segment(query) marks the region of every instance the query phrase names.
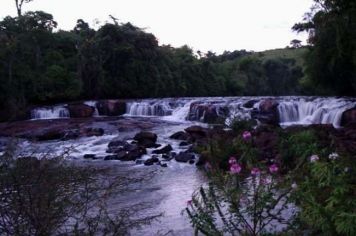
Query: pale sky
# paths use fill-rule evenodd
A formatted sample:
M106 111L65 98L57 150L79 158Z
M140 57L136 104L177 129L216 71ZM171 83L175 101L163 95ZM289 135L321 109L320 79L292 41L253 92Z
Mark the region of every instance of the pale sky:
M234 51L243 49L257 51L286 47L292 39L299 39L305 42L306 34L297 34L291 31L293 24L302 20L304 13L308 11L312 4L313 0L35 0L23 6L23 11L34 10L42 10L52 14L57 22L60 29L71 30L75 25L77 19L84 19L93 27L96 18L102 24L109 20L110 14L119 19L121 23L129 22L155 35L160 44L169 44L178 47L186 44L196 50L206 52L210 50L221 54L224 50ZM15 17L16 13L15 0L0 0L0 18L10 15Z

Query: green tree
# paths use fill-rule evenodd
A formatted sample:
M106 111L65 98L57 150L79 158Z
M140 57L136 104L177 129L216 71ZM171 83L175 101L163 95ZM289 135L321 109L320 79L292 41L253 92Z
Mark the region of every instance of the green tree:
M308 56L307 63L307 74L312 83L321 93L339 95L354 95L356 91L356 5L355 1L343 0L338 1L330 0L315 0L314 11L310 12L302 23L294 24L293 29L299 32L304 31L309 32L309 43L313 45Z

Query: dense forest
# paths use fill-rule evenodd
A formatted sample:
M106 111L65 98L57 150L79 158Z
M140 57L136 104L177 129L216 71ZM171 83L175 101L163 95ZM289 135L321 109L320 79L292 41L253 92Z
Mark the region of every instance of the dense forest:
M83 99L201 96L287 95L319 94L324 95L354 95L356 90L356 25L355 1L326 1L315 0L314 12L308 14L304 22L296 24L293 29L297 31L308 31L310 45L303 48L286 48L275 53L240 50L221 54L195 52L188 46L177 48L166 45L159 45L155 36L129 23L120 23L112 16L112 23L107 23L96 29L91 28L88 23L80 19L71 31L57 30L57 23L51 14L41 11L21 13L22 3L30 2L22 0L20 6L16 0L19 15L15 17L8 16L0 20L0 109L12 113L31 104L46 104Z

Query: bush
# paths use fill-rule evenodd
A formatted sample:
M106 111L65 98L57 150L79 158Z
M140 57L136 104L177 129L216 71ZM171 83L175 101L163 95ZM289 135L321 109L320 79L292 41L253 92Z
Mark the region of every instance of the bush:
M308 170L308 175L300 176L300 172L295 174L301 178L296 196L301 209L300 219L306 227L310 228L316 233L321 233L323 235L356 235L356 180L354 171L355 167L354 160L344 157L338 157L335 153L333 158L331 154L330 159L325 158L317 160L312 163L307 163L302 167Z
M264 172L256 174L251 174L247 179L235 174L227 174L215 172L209 183L208 187L201 187L199 191L193 195L193 199L189 201L186 211L196 232L200 232L205 235L262 235L283 231L287 231L293 221L296 211L286 218L286 212L290 211L290 202L289 198L292 188L281 188L279 180L275 176Z
M0 188L0 235L94 235L98 234L109 235L128 235L129 229L149 223L158 216L132 219L132 217L145 207L141 204L124 208L117 212L110 212L108 206L108 201L114 194L118 194L123 191L129 182L140 181L139 179L131 179L121 176L111 179L104 175L106 170L87 167L81 167L65 161L63 157L48 158L44 156L40 158L28 157L14 158L12 154L6 153L1 159Z

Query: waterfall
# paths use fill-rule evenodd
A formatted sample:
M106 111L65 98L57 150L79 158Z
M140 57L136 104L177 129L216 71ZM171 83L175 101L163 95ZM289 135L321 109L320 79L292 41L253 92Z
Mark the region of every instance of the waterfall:
M259 110L259 104L267 97L204 97L200 98L178 98L146 99L138 100L126 103L126 116L160 117L166 120L181 122L189 121L202 121L213 120L216 118L226 118L225 122L228 126L234 120L246 120L251 119L251 111L255 112ZM335 127L340 127L343 112L356 106L356 98L306 97L270 97L280 104L277 106L281 126L320 124L331 124ZM32 110L31 115L31 119L52 119L69 117L69 112L65 105L58 105L51 107L42 107ZM96 101L87 101L83 103L95 108L94 116L99 116Z
M68 118L70 117L68 109L63 105L63 106L46 107L36 108L31 111L31 119L53 119L64 118Z
M335 128L340 127L341 120L343 112L355 106L355 101L347 99L341 98L317 98L313 99L299 98L288 101L281 100L279 104L278 109L280 120L282 126L287 126L297 124L303 125L318 124L332 124Z
M182 105L178 105L177 108L176 108L172 111L172 115L164 117L165 120L181 122L185 122L190 111L190 107L194 100L189 100L191 101L187 101L182 107Z
M90 106L94 108L93 118L94 117L99 117L99 112L97 108L97 101L85 101L84 104Z
M126 106L127 108L127 112L126 114L130 116L167 116L171 115L174 109L178 105L172 102L171 102L164 99L160 100L145 100L138 102L128 102Z

